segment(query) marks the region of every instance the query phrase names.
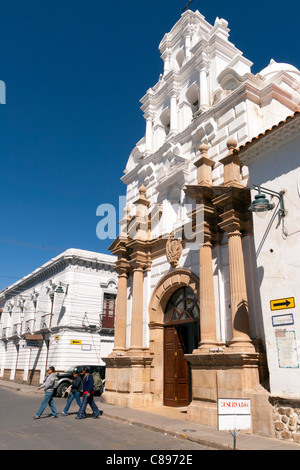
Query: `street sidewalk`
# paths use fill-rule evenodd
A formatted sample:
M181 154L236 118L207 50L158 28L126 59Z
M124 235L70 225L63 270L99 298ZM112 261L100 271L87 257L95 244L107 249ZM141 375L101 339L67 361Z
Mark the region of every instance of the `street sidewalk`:
M186 420L186 408L175 408L163 407L142 409L121 407L104 403L100 401L99 408L103 411L103 415L108 418L115 419L128 423L130 425L137 425L149 429L186 439L215 449L224 450L229 450L233 449L233 438L229 431L220 431L214 428L193 423ZM236 438L236 450L300 450L300 445L292 442L243 433L241 431ZM0 379L0 388L8 389L25 393L39 393L36 387L28 385Z

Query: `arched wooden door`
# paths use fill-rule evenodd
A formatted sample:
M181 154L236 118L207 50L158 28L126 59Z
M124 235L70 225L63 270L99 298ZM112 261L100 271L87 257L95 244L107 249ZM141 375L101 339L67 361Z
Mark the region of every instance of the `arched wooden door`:
M176 407L187 406L191 400L191 381L189 365L184 356L185 354L189 354L199 345L199 308L197 298L193 291L190 287L182 287L173 294L166 305L164 323L164 405Z

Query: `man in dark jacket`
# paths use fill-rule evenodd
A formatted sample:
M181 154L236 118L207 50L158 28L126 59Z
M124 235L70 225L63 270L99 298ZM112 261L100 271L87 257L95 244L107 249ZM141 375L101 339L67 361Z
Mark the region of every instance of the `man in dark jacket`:
M67 403L63 411L62 410L62 415L66 416L68 413L71 404L74 399L75 398L79 408L81 407L80 394L80 392L82 388L82 382L81 378L77 369L75 369L73 373L74 378L71 382L71 392Z
M86 368L81 371L84 375L82 383L83 383L83 397L82 401L81 406L75 419L84 419L85 417L85 411L88 404L89 404L92 409L93 413L93 418L99 418L100 414L100 412L97 406L94 401L93 394L94 396L93 385L93 377L90 373L90 369L86 367Z

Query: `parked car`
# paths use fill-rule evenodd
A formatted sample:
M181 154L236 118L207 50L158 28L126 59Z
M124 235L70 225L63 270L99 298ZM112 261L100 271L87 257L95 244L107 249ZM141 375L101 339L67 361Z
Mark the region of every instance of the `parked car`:
M80 373L84 367L88 367L90 369L90 373L98 372L102 380L102 384L99 390L95 391L97 395L102 395L105 389L105 366L85 365L76 365L78 366L73 366L66 371L65 372L57 373L57 380L55 384L54 394L59 397L63 397L65 392L70 385L73 378L74 369Z

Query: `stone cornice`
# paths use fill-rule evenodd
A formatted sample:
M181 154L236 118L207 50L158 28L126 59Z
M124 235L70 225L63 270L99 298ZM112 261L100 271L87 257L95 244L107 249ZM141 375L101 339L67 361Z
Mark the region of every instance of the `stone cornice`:
M108 367L127 367L136 365L137 366L150 366L153 360L153 356L151 358L148 347L143 349L144 355L135 355L137 356L126 355L130 353L127 351L118 354L112 353L109 357L102 358Z
M229 366L235 368L255 367L259 364L260 356L258 353L254 352L255 353L240 352L236 353L227 351L225 348L224 352L210 353L198 353L185 355L186 359L194 366L201 366L212 367Z
M15 295L14 291L18 291L28 289L44 280L54 276L65 269L70 265L79 265L97 269L101 266L105 267L110 266L113 270L116 260L110 255L103 255L82 250L71 249L64 252L51 260L31 273L5 289L0 293L6 297L9 295ZM108 261L110 257L112 261Z

